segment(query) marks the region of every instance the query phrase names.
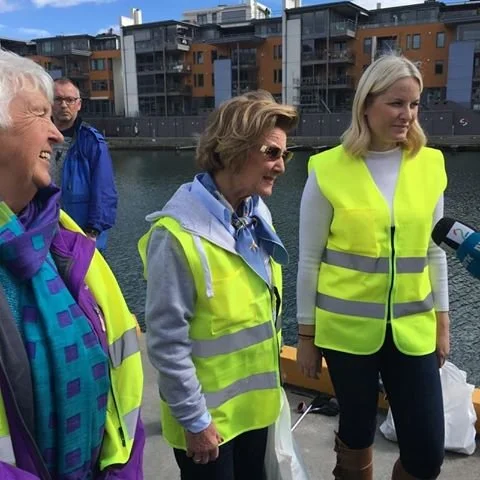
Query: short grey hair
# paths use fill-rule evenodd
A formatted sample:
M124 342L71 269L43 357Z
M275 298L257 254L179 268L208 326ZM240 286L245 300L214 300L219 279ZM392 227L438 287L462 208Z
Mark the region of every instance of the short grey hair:
M29 59L20 56L12 52L0 49L0 128L4 129L10 126L11 122L11 118L9 112L9 107L11 102L20 91L27 90L43 92L51 104L53 102L53 81L51 77L40 65Z

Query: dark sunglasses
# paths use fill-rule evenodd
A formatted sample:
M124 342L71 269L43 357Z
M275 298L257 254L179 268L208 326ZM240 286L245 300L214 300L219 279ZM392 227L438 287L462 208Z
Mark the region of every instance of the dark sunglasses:
M288 150L282 150L280 147L263 145L260 148L260 152L267 156L271 160L276 160L281 157L286 164L294 157L294 153Z

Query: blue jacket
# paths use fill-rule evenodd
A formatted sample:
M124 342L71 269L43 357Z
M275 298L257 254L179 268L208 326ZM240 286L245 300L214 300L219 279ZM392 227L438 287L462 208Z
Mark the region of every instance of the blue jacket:
M114 177L111 157L105 139L96 129L84 122L80 122L77 128L73 142L69 149L64 162L62 176L62 207L81 228L92 228L100 232L97 238L97 248L101 250L105 248L107 237L106 231L115 225L117 205L117 194Z

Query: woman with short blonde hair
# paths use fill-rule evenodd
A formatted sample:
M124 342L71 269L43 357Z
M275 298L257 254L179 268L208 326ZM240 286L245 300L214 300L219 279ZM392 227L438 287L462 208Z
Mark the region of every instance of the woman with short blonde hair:
M270 196L277 178L285 172L285 164L293 155L287 148L287 134L298 124L295 107L277 104L268 92L257 91L228 100L212 113L204 133L199 138L196 159L202 171L189 183L182 185L162 209L148 216L152 229L140 240L139 247L145 266L147 282L146 314L148 351L151 362L158 371L163 437L173 449L183 480L218 480L237 479L262 480L268 426L274 423L279 414L281 385L278 363L279 353L278 338L282 293L282 265L286 264L288 255L273 227L271 215L262 197Z
M289 133L296 127L298 120L298 114L294 107L277 103L268 91L259 90L236 97L225 102L210 115L207 127L200 137L196 152L196 161L199 168L211 173L221 170L230 168L237 169L241 168L246 158L246 152L261 139L265 132L277 127Z
M392 476L393 480L434 479L439 475L444 455L444 416L439 371L449 352L448 280L445 254L430 239L433 226L443 215L443 193L447 182L442 152L425 146L425 136L418 122L418 109L423 83L418 69L407 58L387 54L373 62L362 75L354 99L351 124L342 137L342 145L312 157L309 162L309 174L301 202L299 260L297 284L297 319L299 326L297 361L302 372L309 377L317 376L324 354L340 408L339 430L335 437L337 463L333 472L336 479L372 480L373 476L372 449L375 434L379 373L382 378L391 406L399 441L400 457L394 465Z

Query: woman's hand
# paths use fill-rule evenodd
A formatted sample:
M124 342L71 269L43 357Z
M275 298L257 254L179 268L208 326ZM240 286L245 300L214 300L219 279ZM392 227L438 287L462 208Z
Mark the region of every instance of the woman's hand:
M194 462L198 464L206 464L217 459L219 455L219 445L223 440L219 434L215 426L212 422L206 429L198 433L185 432L186 438L187 449L186 453L187 457L191 457Z
M305 332L301 331L299 332L297 350L297 364L302 374L309 378L317 378L321 372L322 352L314 343L314 334L313 329Z
M436 349L436 353L438 361L439 369L443 366L448 357L450 350L449 316L448 312L436 312L437 320L437 330Z

